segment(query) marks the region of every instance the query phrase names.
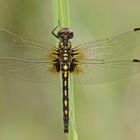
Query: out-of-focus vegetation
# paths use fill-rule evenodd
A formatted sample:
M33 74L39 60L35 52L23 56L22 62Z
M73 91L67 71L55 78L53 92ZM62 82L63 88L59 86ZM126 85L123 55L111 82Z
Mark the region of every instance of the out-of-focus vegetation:
M140 74L135 75L121 80L99 85L74 85L75 102L76 110L76 117L77 129L79 137L79 140L91 139L100 140L136 140L140 139L139 128L140 130L140 114L139 110L140 104L140 92L139 94L140 86L139 87L140 79ZM60 82L57 86L52 83L33 83L2 76L0 78L0 139L3 140L45 140L64 140L67 138L63 133L62 108ZM98 0L70 0L70 7L71 27L75 33L75 37L73 40L73 45L93 40L104 38L126 32L136 27L140 27L140 20L139 15L140 11L139 4L140 6L140 1L135 0L131 1L125 0L117 0L119 1L109 0L104 1ZM28 0L0 0L0 26L16 33L20 34L24 37L52 43L54 38L51 34L52 29L54 28L52 14L52 6L50 0L42 0L38 1ZM138 49L133 52L135 56L140 57L140 51Z

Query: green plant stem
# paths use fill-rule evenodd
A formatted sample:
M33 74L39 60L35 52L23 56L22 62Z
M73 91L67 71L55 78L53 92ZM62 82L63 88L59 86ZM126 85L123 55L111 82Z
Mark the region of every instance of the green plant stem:
M59 23L61 27L70 27L70 23L69 12L68 0L51 0L53 1L52 5L53 3L53 9L54 13L53 11L54 17L54 23L57 24L56 27Z
M68 0L51 0L54 2L52 3L53 7L54 18L55 28L58 24L59 25L62 27L70 27L70 23L69 10L69 5ZM70 119L69 120L69 127L68 140L78 140L78 138L76 130L75 118L74 105L74 98L73 83L73 79L72 75L70 75L69 82L69 104L70 102L69 107L70 111L69 112ZM61 82L62 84L62 81Z
M69 79L70 79L69 82L70 80L69 87L69 91L70 105L70 125L69 129L70 127L70 132L68 138L68 140L78 140L78 137L76 129L75 117L75 113L74 100L74 96L73 81L73 76L71 75Z

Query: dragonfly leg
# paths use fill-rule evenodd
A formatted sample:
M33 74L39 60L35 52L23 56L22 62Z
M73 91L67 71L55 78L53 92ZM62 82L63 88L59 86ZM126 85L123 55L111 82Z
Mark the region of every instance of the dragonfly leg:
M57 34L55 32L60 26L61 28L60 23L60 21L58 19L58 25L53 29L51 33L58 39L59 39Z

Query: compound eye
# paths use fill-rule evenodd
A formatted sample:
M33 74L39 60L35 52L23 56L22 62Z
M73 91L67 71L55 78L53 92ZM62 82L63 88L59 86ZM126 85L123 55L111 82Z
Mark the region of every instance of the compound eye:
M74 35L74 33L72 32L69 33L69 38L72 39Z

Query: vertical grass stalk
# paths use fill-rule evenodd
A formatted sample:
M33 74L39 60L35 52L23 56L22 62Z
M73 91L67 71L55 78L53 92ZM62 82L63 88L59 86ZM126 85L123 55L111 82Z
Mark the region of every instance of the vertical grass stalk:
M61 27L70 27L70 23L69 12L68 0L52 0L53 10L54 11L53 14L54 18L54 22L56 25L56 27L59 23Z
M57 27L55 26L60 25L62 27L70 27L70 23L69 10L69 5L68 0L52 0L53 13L54 19L54 27ZM78 138L76 130L75 118L74 105L74 100L73 83L73 78L74 77L70 76L69 81L69 99L70 103L69 107L70 109L69 116L70 114L69 127L68 140L78 140Z

